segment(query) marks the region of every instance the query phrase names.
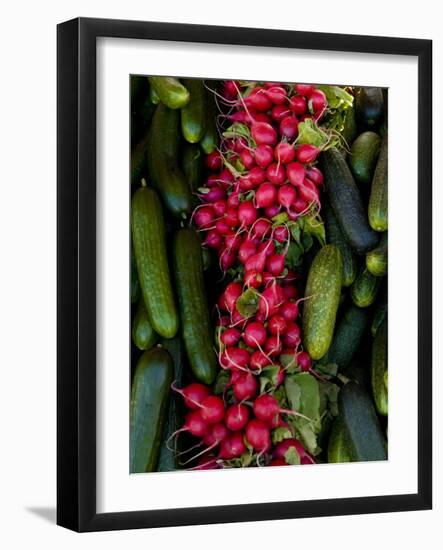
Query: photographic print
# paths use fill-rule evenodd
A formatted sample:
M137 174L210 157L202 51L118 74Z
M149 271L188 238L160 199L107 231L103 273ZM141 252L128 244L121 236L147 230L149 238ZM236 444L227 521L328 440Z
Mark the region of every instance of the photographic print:
M307 467L321 464L388 460L387 276L388 262L388 89L294 82L222 81L132 74L130 78L131 116L130 138L131 247L131 274L130 473L279 466Z

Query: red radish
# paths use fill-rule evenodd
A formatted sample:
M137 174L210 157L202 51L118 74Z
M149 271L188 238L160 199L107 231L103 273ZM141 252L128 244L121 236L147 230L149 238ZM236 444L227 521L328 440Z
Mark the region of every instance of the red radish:
M291 184L298 186L302 184L305 178L305 167L301 164L297 162L287 164L286 170L287 176Z
M239 178L238 183L238 188L243 192L252 191L250 190L254 189L255 185L248 176L243 177Z
M274 231L273 236L276 241L280 243L286 243L289 238L289 231L286 226L282 225L283 226L279 226L275 227Z
M286 184L279 188L278 193L278 203L282 206L287 210L289 210L297 197L297 193L295 189L292 185Z
M228 327L230 322L230 321L229 317L224 315L224 316L219 317L219 318L216 323L216 327L220 327L218 326L224 327Z
M213 203L217 201L225 199L226 195L225 190L220 186L215 186L211 188L206 192L199 194L199 197L204 201L208 203Z
M225 211L224 221L229 228L236 227L237 227L239 223L238 210L234 208L228 208L226 212ZM217 227L217 222L216 224L216 229Z
M203 206L203 207L196 209L194 212L193 220L197 226L202 229L209 228L213 224L214 220L214 209L210 206Z
M206 187L212 188L213 187L219 185L220 181L220 175L218 174L210 174L207 179L206 182Z
M284 459L280 458L275 458L270 462L270 466L288 466L288 465Z
M254 223L257 218L257 211L252 202L253 201L245 201L240 204L238 208L238 216L240 223L242 227L250 227Z
M213 210L216 217L221 217L225 212L227 207L227 203L226 200L218 200L220 201L215 201L212 205Z
M267 319L269 317L276 313L283 300L283 293L281 287L276 284L273 284L264 290L261 295L259 301L259 312L263 313Z
M223 85L222 94L225 98L230 99L235 99L237 96L239 90L238 86L236 82L231 80L227 80L229 81L225 81Z
M224 368L233 369L246 370L250 360L250 356L249 351L243 348L237 347L228 347L222 355L222 359Z
M307 372L311 370L312 364L311 359L309 355L306 351L303 351L298 354L297 355L296 360L298 365L303 372Z
M267 218L259 218L254 224L252 228L252 238L255 239L262 239L266 236L270 229L272 224L271 223Z
M245 373L239 377L233 385L233 394L235 398L239 401L244 401L253 398L257 394L258 388L258 383L256 378L253 374L249 373Z
M243 110L240 110L228 115L229 120L232 122L237 122L245 124L249 124L251 121L251 116L247 112Z
M269 319L267 328L272 335L284 334L287 328L287 322L285 318L280 314L276 314Z
M293 322L288 322L286 331L283 337L283 342L286 347L291 348L296 348L301 342L301 331L300 326Z
M297 148L296 153L296 157L298 161L304 164L308 164L314 162L317 158L320 152L319 148L313 145L309 144L302 144Z
M236 251L238 250L240 245L243 241L241 235L238 233L232 233L225 236L225 244L226 248L232 250Z
M286 172L284 166L281 164L275 163L271 163L268 167L266 171L266 175L269 181L275 185L279 185L283 184L286 178Z
M257 208L264 208L272 205L275 201L277 197L277 191L275 187L272 183L266 182L260 185L256 192L255 197L255 201Z
M170 440L174 436L181 432L188 432L192 435L196 437L202 438L205 434L208 428L207 423L203 420L202 415L200 410L191 410L186 414L185 419L184 425L171 436L170 435Z
M255 88L255 92L250 94L244 101L248 108L251 107L259 111L266 111L270 109L272 105L272 101L267 92L260 88Z
M264 348L266 352L270 357L274 357L280 354L282 349L282 342L279 336L278 335L276 336L271 336L267 338Z
M298 197L292 206L292 208L296 214L297 215L307 211L308 206L308 203L304 200L302 198Z
M228 311L231 312L235 309L235 305L237 300L242 294L242 284L235 282L230 282L226 288L223 295L225 304Z
M178 393L183 397L186 408L193 410L199 409L202 401L210 395L210 389L206 386L202 384L198 383L192 383L187 386L181 389L178 388L173 385L172 384L171 388Z
M291 113L290 109L286 106L282 105L277 105L272 108L271 112L271 116L275 121L280 122L282 119L291 114Z
M246 271L244 277L244 281L245 285L249 288L256 288L256 289L260 287L262 283L262 274L254 270L249 270L251 271Z
M261 454L269 450L271 446L270 430L267 424L257 419L252 419L248 424L246 428L246 439L253 449Z
M236 193L232 193L228 196L227 201L227 207L230 208L235 209L233 208L237 209L240 203L240 197L238 192Z
M283 285L282 287L284 295L288 299L296 298L298 294L296 286L292 285Z
M204 244L211 248L218 250L221 246L223 242L222 236L215 230L212 230L208 232L204 241Z
M306 418L308 418L295 411L281 408L277 399L273 396L269 394L262 394L254 400L253 407L253 412L257 419L268 424L274 424L278 418L280 414L285 414L299 416Z
M286 164L292 162L295 158L295 151L294 146L287 142L279 142L274 149L274 153L275 159L279 162Z
M219 152L217 151L213 151L206 156L205 163L207 167L208 168L213 171L217 171L221 169L223 162L222 158Z
M190 469L192 470L202 470L217 469L220 467L217 463L217 459L213 454L209 453L210 454L205 454L201 456L198 460L197 465L194 467Z
M275 246L273 241L272 240L268 240L261 243L258 247L258 252L263 253L264 253L266 257L268 257L273 254L274 254L275 250Z
M265 266L266 256L264 253L257 253L252 255L246 260L245 264L245 271L254 271L259 273L263 272Z
M219 457L228 460L240 457L247 450L243 438L243 434L240 432L234 432L226 437L221 443L220 448Z
M298 304L295 302L286 302L280 307L279 312L284 319L288 322L293 322L297 319L299 312Z
M228 185L234 182L234 177L230 170L226 168L220 172L219 177L219 181L223 184Z
M208 430L205 435L203 439L205 445L213 447L218 444L227 437L229 433L227 427L223 423L219 422L208 426Z
M271 219L275 216L279 214L281 208L280 207L280 206L275 204L265 209L265 216Z
M262 168L258 166L254 166L249 172L247 177L251 182L254 186L258 185L262 183L266 180L266 176L265 172Z
M256 163L255 164L255 159L253 155L248 149L244 149L240 154L240 160L244 167L248 170L254 167Z
M229 347L234 346L240 341L241 335L241 331L236 328L228 328L221 334L220 339L221 341L224 345Z
M282 118L279 125L279 129L282 136L283 136L289 140L295 139L298 133L298 119L294 116L289 116Z
M263 324L255 321L248 324L245 329L243 336L244 342L250 347L254 348L261 347L265 343L266 339L266 330Z
M289 438L283 440L277 444L273 450L272 454L274 459L281 459L285 460L286 453L291 449L295 450L301 459L307 454L301 442L294 438Z
M220 263L221 269L225 272L234 265L236 258L236 252L232 250L226 249L225 249L221 251L219 259Z
M252 239L245 239L241 245L240 245L238 253L238 257L241 263L245 264L247 260L257 252L257 248L255 244Z
M274 283L275 281L275 276L270 273L265 271L262 275L263 279L263 283L265 286L269 286L269 285Z
M277 86L273 86L269 88L268 88L265 92L267 96L274 105L281 105L285 103L287 99L287 96L286 91L284 88Z
M250 360L250 365L251 369L260 371L265 367L271 364L271 360L270 359L263 351L259 350L252 352L252 354Z
M224 417L225 413L225 409L223 400L219 397L214 395L210 395L204 399L200 405L201 409L201 416L204 422L208 424L214 424L222 421Z
M309 204L313 203L319 205L319 190L317 186L307 179L305 179L302 185L298 187L298 190L300 198L305 201Z
M277 134L275 130L269 123L263 122L253 122L251 129L251 135L258 146L263 144L270 145L275 145L277 141Z
M306 112L307 108L307 104L306 100L303 96L297 95L299 96L294 96L290 99L289 104L291 111L296 115L302 115Z
M301 462L302 465L311 465L316 463L314 459L308 454L305 455L307 456L302 457Z
M322 172L315 166L311 166L313 167L309 167L306 171L306 177L316 185L318 186L323 184L324 178Z
M279 86L283 87L283 84L279 82L274 82L266 81L268 82L264 82L263 86L265 87L263 88L269 88L277 86Z
M310 95L309 100L309 105L312 111L316 113L318 112L322 112L326 109L327 105L327 100L324 92L316 88Z
M273 254L267 258L266 263L266 268L272 275L276 277L280 276L284 269L284 264L285 258L283 254Z
M215 222L215 229L219 234L224 235L229 234L231 231L231 226L227 223L226 219L220 219Z
M296 84L295 87L297 93L301 95L306 97L310 97L315 88L313 85L303 84Z
M245 405L240 403L232 405L226 410L225 419L225 423L228 429L232 431L237 431L241 430L245 427L248 422L249 418L249 408Z
M263 112L257 112L259 113L255 113L253 116L254 121L259 122L264 122L271 125L272 121L271 117L267 114Z
M273 155L273 150L271 146L266 144L262 144L257 147L254 151L254 155L257 165L264 169L272 162L274 154Z

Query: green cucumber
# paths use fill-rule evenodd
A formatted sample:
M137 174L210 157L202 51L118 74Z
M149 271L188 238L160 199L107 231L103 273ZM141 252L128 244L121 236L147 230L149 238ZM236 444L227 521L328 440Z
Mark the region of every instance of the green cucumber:
M326 240L328 243L336 245L340 250L343 262L343 279L342 286L347 287L353 283L357 274L357 263L355 255L353 251L344 237L332 208L329 204L326 204L323 211L326 231Z
M131 152L131 185L140 185L142 179L147 179L148 172L147 155L149 136L148 131L140 140L137 144L135 148Z
M366 131L358 136L352 145L349 160L350 167L355 179L360 183L367 185L371 183L373 174L380 150L381 142L380 136L374 132L370 131Z
M339 370L346 369L351 362L359 347L368 321L368 316L366 311L355 306L351 305L345 312L336 329L333 341L327 353L322 360L323 363L335 363Z
M367 307L373 304L376 298L380 285L381 279L371 274L367 269L363 269L358 275L351 288L351 298L355 305L361 308Z
M388 390L387 379L388 367L387 363L388 357L387 348L388 344L387 339L387 323L385 320L377 332L373 342L371 361L371 383L374 400L378 413L384 416L388 416Z
M181 451L180 438L176 438L170 439L173 434L183 425L183 408L180 396L175 392L171 392L168 405L162 437L162 440L158 462L157 471L173 471L179 469L178 453ZM162 339L159 346L164 349L170 354L173 361L174 369L174 384L181 389L185 384L185 372L183 343L180 336L176 335L173 339Z
M345 463L350 462L350 457L347 448L344 427L340 417L337 417L333 423L329 438L327 453L328 463Z
M342 136L345 140L348 147L350 147L354 140L357 135L357 128L355 116L355 104L354 104L345 111L344 120L344 124L342 132Z
M363 462L364 461L379 461L387 459L387 454L386 441L384 437L371 399L367 393L356 382L349 382L343 386L338 396L339 413L344 426L345 444L351 461Z
M190 99L190 95L185 86L183 86L177 78L170 77L151 76L153 77L149 77L149 82L162 103L171 109L179 109L185 107L188 103Z
M204 136L206 128L206 91L203 80L199 79L185 79L184 83L190 94L190 99L186 106L181 109L181 124L183 136L188 143L198 143Z
M353 249L361 254L373 249L377 245L378 239L377 235L370 227L368 223L367 214L361 196L347 164L343 156L335 147L322 153L320 158L325 181L326 189L329 194L331 204L342 231L345 237Z
M386 275L388 266L388 236L387 232L383 233L378 247L371 251L366 254L366 267L373 275L378 277Z
M160 101L160 98L152 85L150 87L150 91L149 96L150 100L153 105L158 105Z
M153 184L158 190L167 209L177 218L186 218L192 208L192 196L184 175L178 164L179 154L179 142L180 136L179 123L180 113L167 107L160 103L156 108L150 129L147 156L149 173Z
M131 247L131 263L130 267L131 271L131 303L137 303L140 297L140 287L138 277L135 257L133 251L132 244Z
M138 276L143 298L147 309L149 320L154 330L163 337L171 338L176 334L178 327L178 317L174 301L167 256L165 228L161 204L157 194L153 189L142 187L135 192L132 198L131 213L132 238L137 267Z
M383 232L388 229L388 141L387 134L383 140L378 161L376 167L372 183L368 209L368 216L371 227L376 231Z
M207 90L206 92L207 96L206 101L206 130L200 142L200 146L205 154L210 154L216 149L219 141L219 137L216 124L217 116L217 108L214 97L214 94Z
M155 471L159 455L165 413L173 375L173 367L170 355L162 349L154 348L142 354L137 364L132 384L130 414L130 473L150 472Z
M356 113L358 122L364 127L370 129L374 129L382 122L384 115L384 103L382 89L373 87L364 87L358 89L355 97Z
M383 323L387 316L387 304L386 297L380 301L376 307L371 326L371 333L373 337L375 337L379 328Z
M303 311L303 324L304 344L311 358L315 360L321 359L326 353L331 345L340 298L343 273L342 260L339 248L333 245L325 245L316 255L309 270L305 292L306 299Z
M140 299L136 314L135 314L132 326L132 338L136 347L141 350L149 350L155 345L158 340L158 336L155 332L149 320L145 304L143 299Z
M196 193L198 189L203 183L203 164L202 151L198 145L186 143L183 148L181 163L183 172L190 188L193 193Z
M216 356L212 344L213 334L205 291L203 275L203 268L200 237L193 229L181 229L175 233L173 250L176 284L176 288L179 300L182 328L182 335L191 369L195 377L201 382L208 385L214 381L216 375L217 365Z

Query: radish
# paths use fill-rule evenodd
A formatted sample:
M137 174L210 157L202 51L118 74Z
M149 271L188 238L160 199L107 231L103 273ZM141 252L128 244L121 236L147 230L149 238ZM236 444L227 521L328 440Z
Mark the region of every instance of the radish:
M263 254L267 257L275 253L275 246L273 241L271 240L261 242L258 247L258 252Z
M266 180L266 174L264 170L260 167L258 166L254 166L249 172L247 177L251 182L254 186L258 185L262 183Z
M296 153L296 157L298 161L304 164L308 164L314 162L317 158L320 152L319 148L313 145L309 144L302 144L297 148Z
M266 171L266 175L269 181L275 185L279 185L283 184L286 178L286 172L284 166L281 164L275 163L271 163L268 167Z
M283 342L286 347L291 348L295 348L299 346L301 342L301 331L300 326L293 322L288 322L286 331L282 338L283 338Z
M291 184L297 186L302 185L305 178L305 167L298 162L294 162L287 165L286 170L287 176Z
M224 189L220 186L215 186L211 188L207 192L200 194L199 193L199 197L207 203L213 203L217 201L225 199L226 195L226 193Z
M261 252L250 256L246 261L244 265L245 267L245 271L253 271L261 273L264 269L266 260L266 255Z
M273 284L264 290L260 296L259 303L259 311L265 315L265 319L275 314L283 301L283 294L280 286Z
M262 169L266 169L268 165L272 162L274 155L273 150L271 146L266 144L260 144L254 151L254 155L257 165L261 167Z
M197 410L201 405L202 401L207 398L210 394L210 389L206 386L200 383L192 383L187 386L181 389L177 388L175 385L171 385L171 389L172 389L178 393L183 397L186 408L193 410Z
M247 366L249 365L250 357L248 350L238 347L227 347L223 353L221 354L220 361L222 368L227 369L237 369L245 371L247 370Z
M243 242L242 237L239 233L231 233L227 235L226 235L224 240L226 248L232 250L237 251L239 248L241 243Z
M225 272L234 265L236 258L236 252L232 250L226 249L222 249L220 253L219 262L220 260L220 266L223 272Z
M266 267L267 271L271 273L273 276L277 277L281 275L284 269L284 265L285 257L283 254L273 254L267 258L266 263Z
M185 419L184 425L180 429L175 432L169 437L168 441L170 440L178 434L182 432L188 432L192 435L196 437L202 438L205 434L208 428L207 423L203 420L202 415L200 410L191 410L186 414Z
M298 365L303 372L307 372L311 370L312 364L311 359L309 355L306 351L301 351L303 352L298 353L296 359Z
M306 177L316 185L318 186L323 184L324 178L322 172L315 166L311 166L313 167L309 167L306 171Z
M270 109L273 103L267 92L261 88L255 88L256 92L252 93L244 100L247 107L251 107L259 111L266 111Z
M306 112L307 108L307 104L306 100L303 96L299 95L297 96L293 96L289 101L289 106L292 112L296 115L302 115Z
M259 218L254 224L251 230L253 240L254 239L263 239L268 233L271 228L271 223L269 219L265 218Z
M323 112L327 107L327 100L325 95L323 91L316 88L310 95L309 100L309 106L313 112L317 113L318 111Z
M235 282L233 282L228 284L223 294L224 300L225 305L228 311L232 313L235 308L236 300L241 296L242 292L242 284Z
M275 187L272 183L267 182L261 184L257 190L255 196L255 203L258 208L265 208L272 205L276 201L277 195L277 191Z
M245 405L240 403L232 405L226 410L225 419L225 423L228 429L232 431L237 431L241 430L245 427L248 422L249 418L249 408Z
M215 230L221 235L225 235L230 233L231 231L231 225L229 225L226 219L226 214L224 219L218 219L215 223Z
M214 209L210 206L204 206L200 207L194 211L193 219L195 223L199 228L203 229L208 228L213 224L215 216L214 215Z
M241 331L236 328L231 327L227 329L221 334L220 339L222 343L226 346L231 347L236 345L240 340L241 336Z
M258 350L253 352L250 358L250 368L254 370L261 371L265 367L273 363L272 362L268 355L266 355L262 350Z
M313 85L303 84L296 84L295 87L297 93L301 95L301 96L310 97L315 88Z
M282 105L286 102L287 98L286 90L283 88L279 86L273 86L267 89L266 89L265 93L266 95L274 105Z
M255 348L263 346L266 340L266 330L263 324L255 321L248 324L245 329L243 336L244 342L250 347Z
M238 87L236 82L231 80L229 82L229 80L224 82L222 91L222 95L227 99L234 99L237 97L238 91Z
M263 122L253 122L251 129L251 134L255 142L259 145L265 144L268 145L275 145L277 141L277 133L273 127L269 123Z
M250 227L254 223L258 216L257 211L252 202L253 201L245 201L240 204L238 208L238 216L240 223L242 227Z
M287 227L283 225L275 227L274 231L273 236L276 241L280 243L284 243L288 241L289 237L289 231ZM282 186L281 190L284 186Z
M225 213L227 208L227 204L226 200L218 200L220 201L215 201L212 205L213 210L216 217L221 217Z
M293 202L292 208L296 215L298 215L307 211L308 207L308 203L304 200L302 198L298 197L294 203Z
M233 209L239 208L238 207L240 203L240 195L237 191L237 193L232 193L228 196L227 201L227 207Z
M248 170L252 168L256 165L254 156L253 155L248 149L244 149L240 154L240 160L244 167Z
M247 424L246 429L246 438L248 442L254 450L262 454L270 449L271 445L270 429L265 423L257 419L253 419Z
M229 435L228 428L223 423L219 422L208 426L208 430L204 436L203 440L204 444L212 448L218 444L223 440ZM206 448L205 452L209 451Z
M220 172L219 177L219 182L223 184L225 185L223 186L228 186L234 182L234 177L230 170L227 168L225 168Z
M244 277L244 281L245 285L249 288L254 288L256 289L260 287L262 283L263 282L261 273L258 272L254 270L248 270L250 271L246 271Z
M298 133L298 119L294 116L285 116L280 122L279 126L280 134L289 140L294 140Z
M306 455L306 452L301 442L294 438L288 438L278 443L273 450L272 455L274 459L281 459L285 460L285 455L290 449L294 449L297 453L300 459Z
M221 235L216 230L212 230L208 232L204 241L204 244L209 247L217 250L222 246L223 240Z
M217 151L213 151L206 156L205 163L207 168L213 171L217 171L220 170L223 164L223 160L219 152Z
M233 394L236 399L241 402L253 398L257 394L258 388L258 383L256 378L253 374L249 373L244 373L239 377L233 385Z
M243 264L245 264L248 259L252 256L256 254L257 250L257 248L253 240L248 238L243 241L239 248L238 255L239 260Z
M291 113L290 109L286 106L282 105L277 105L272 108L271 112L271 116L276 122L280 122L282 119L291 114Z
M298 292L296 286L292 285L288 285L284 284L286 285L282 285L282 287L285 298L290 299L296 298L298 294Z
M298 190L300 198L305 201L309 204L314 204L319 205L319 190L317 186L307 179L305 179L302 185L298 187Z
M237 227L239 224L238 209L229 207L226 211L224 217L224 221L228 227L229 229L235 227ZM216 224L216 229L217 227L217 222Z
M288 466L288 465L284 459L280 458L275 458L270 462L270 466Z
M287 328L287 320L280 314L276 314L269 319L267 328L272 335L277 335L285 333Z
M278 191L278 203L282 206L287 210L289 210L297 197L297 193L295 189L292 185L286 184L280 187Z
M279 162L286 164L292 162L295 158L295 151L294 147L290 144L286 142L279 142L274 149L274 153L275 159Z
M286 322L293 322L297 319L299 312L298 304L295 302L286 302L280 307L279 312Z
M265 351L270 357L274 357L280 354L282 350L282 342L279 336L277 335L278 336L271 335L273 336L268 337L265 343L264 347Z
M222 421L224 417L225 413L225 408L223 400L219 397L214 395L210 395L202 401L200 405L201 409L201 416L204 422L208 424L214 424Z
M220 448L219 457L227 460L237 458L241 456L247 450L243 438L243 434L240 432L235 432L228 435L221 443Z
M272 118L267 114L263 112L259 112L253 115L253 120L257 122L263 122L268 124L272 124Z
M274 423L280 414L285 414L299 416L303 418L308 418L303 415L293 410L281 408L277 399L273 396L269 394L262 394L254 400L253 407L253 411L256 418L265 423L270 424Z
M255 185L248 176L243 177L239 178L238 183L238 187L240 191L245 192L250 191L254 189Z
M280 205L276 204L273 205L268 207L267 207L264 212L266 216L267 217L271 219L275 216L279 214L280 210L281 210Z

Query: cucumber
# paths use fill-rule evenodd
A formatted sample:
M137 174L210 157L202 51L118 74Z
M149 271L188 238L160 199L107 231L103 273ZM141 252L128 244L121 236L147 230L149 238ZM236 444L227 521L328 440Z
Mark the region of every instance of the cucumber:
M371 274L367 269L363 269L358 275L351 288L351 298L355 305L361 308L367 307L373 304L376 298L380 285L381 279Z
M322 360L323 363L335 363L339 370L346 369L351 362L359 347L368 321L368 316L366 311L355 306L351 305L345 312L336 329L333 341L327 353Z
M367 185L371 183L373 174L380 150L381 142L380 136L374 132L370 131L366 131L358 136L352 145L349 160L350 167L355 179L360 183Z
M202 151L198 145L186 143L183 148L181 163L183 172L187 181L189 187L193 193L196 193L199 187L202 186L203 180L203 166Z
M217 108L213 94L208 90L206 90L206 130L200 142L200 146L205 154L211 154L217 147L219 139L216 122L217 116Z
M158 348L154 348L142 354L137 364L132 385L130 413L130 472L135 473L155 471L158 459L166 408L173 375L172 359L166 351Z
M371 326L371 333L373 337L375 337L379 328L387 317L387 303L385 298L378 303L376 307Z
M137 144L135 148L131 152L131 185L140 185L142 179L147 179L148 173L147 154L149 138L149 134L147 131Z
M382 89L373 87L366 87L357 89L355 98L356 112L358 122L364 127L370 129L374 129L382 122L384 115L384 105Z
M371 229L368 223L367 214L361 196L347 164L341 153L335 147L322 153L320 158L325 181L326 188L329 194L331 204L342 231L345 237L353 249L362 254L376 247L378 240L377 234Z
M131 303L138 303L140 296L140 288L137 271L136 262L132 246L131 247L131 263L130 267L131 271Z
M167 77L154 76L148 77L151 85L157 95L162 103L171 109L179 109L185 107L188 103L190 99L190 95L186 87L182 85L178 79L173 77Z
M387 362L388 358L387 349L387 322L385 320L378 330L374 339L372 348L371 365L371 383L374 400L376 408L379 414L386 416L388 415L388 390L387 379L388 367Z
M180 396L175 392L171 392L170 394L167 412L165 416L165 422L162 436L162 440L158 462L157 471L173 471L179 469L178 454L181 450L180 442L180 438L174 438L169 440L174 433L180 428L183 423L183 408ZM174 369L174 384L178 387L183 387L185 384L184 374L185 372L183 343L180 336L176 335L173 339L161 339L159 346L164 349L170 354L173 361Z
M345 111L344 126L342 132L342 136L345 140L348 147L350 147L357 135L357 128L355 114L355 100L354 104Z
M132 198L131 211L132 239L137 266L138 276L143 298L146 305L149 320L154 330L163 337L172 338L178 330L178 317L174 301L167 258L165 228L161 204L157 194L153 189L142 187L135 192Z
M357 263L355 255L353 251L344 237L332 208L329 204L326 204L323 211L326 231L326 239L328 243L336 245L340 250L343 262L343 277L342 286L347 287L353 283L357 274Z
M380 277L386 275L387 271L388 261L388 236L387 232L382 234L380 242L377 248L371 251L366 254L366 266L370 273L376 276Z
M152 85L150 87L150 91L149 96L150 100L153 105L158 105L160 101L160 98Z
M370 397L356 382L349 382L343 386L338 396L339 413L343 423L346 448L351 461L379 461L387 459L387 454L386 441L384 437L373 405Z
M159 104L155 111L150 130L147 155L149 174L153 184L158 190L167 209L177 218L186 218L192 208L192 196L184 175L178 164L179 153L178 149L180 136L179 123L180 112L167 108L164 104Z
M203 80L199 79L185 79L184 83L190 94L190 99L186 106L181 109L181 124L183 136L188 143L197 143L204 137L206 126L206 92Z
M197 233L191 229L180 229L175 235L173 248L176 288L179 300L182 328L182 335L191 369L194 375L200 382L209 385L215 380L217 365L216 356L212 344L213 334L204 286L202 256L201 251L201 243Z
M303 324L304 344L311 358L315 360L321 359L327 352L331 344L333 336L337 311L339 305L343 273L342 260L340 250L335 245L325 245L316 255L309 270L305 292L306 299L303 311Z
M158 340L158 336L155 332L149 320L145 304L143 299L140 299L136 314L133 321L132 328L132 338L136 347L141 350L149 350L155 345Z
M368 210L369 223L375 231L383 232L388 229L388 138L387 134L383 140L371 187Z
M350 457L347 448L344 427L340 417L337 417L333 423L329 439L327 453L328 463L345 463L350 462Z

